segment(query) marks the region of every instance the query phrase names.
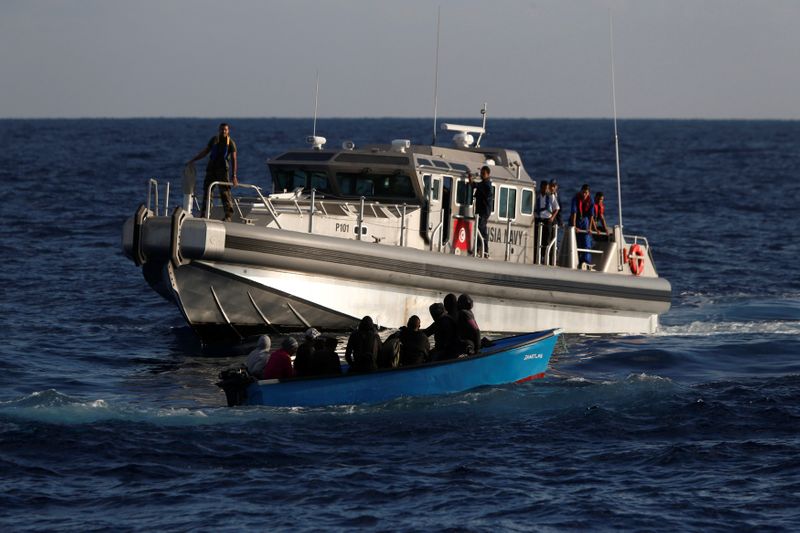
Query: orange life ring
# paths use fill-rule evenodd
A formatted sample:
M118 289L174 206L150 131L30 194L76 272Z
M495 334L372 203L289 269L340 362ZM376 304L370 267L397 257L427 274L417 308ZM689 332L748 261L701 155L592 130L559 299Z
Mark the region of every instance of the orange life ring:
M632 244L627 255L628 257L628 261L631 272L636 276L641 275L644 269L644 256L643 252L641 248L638 244Z

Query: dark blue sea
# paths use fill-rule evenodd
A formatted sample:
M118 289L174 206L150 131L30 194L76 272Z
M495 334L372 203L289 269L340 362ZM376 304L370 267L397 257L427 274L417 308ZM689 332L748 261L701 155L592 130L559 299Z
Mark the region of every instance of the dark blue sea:
M140 120L0 120L0 169L6 197L0 206L0 326L0 527L3 531L370 530L398 531L707 530L797 531L800 527L800 208L800 122L627 120L619 122L625 231L648 236L659 272L673 283L673 306L657 334L648 336L567 336L544 380L432 399L400 400L377 406L303 409L229 408L214 384L218 371L240 359L206 357L176 308L156 295L121 251L121 225L145 199L148 178L173 181L172 205L179 204L181 166L214 134L218 119L144 119ZM606 192L609 220L617 217L612 123L601 120L490 120L484 144L518 149L529 172L537 178L557 178L567 199L584 181ZM253 119L231 121L240 154L240 181L267 185L266 158L303 143L312 120ZM407 138L418 144L431 141L430 119L319 120L316 130L337 147L345 138L361 143Z

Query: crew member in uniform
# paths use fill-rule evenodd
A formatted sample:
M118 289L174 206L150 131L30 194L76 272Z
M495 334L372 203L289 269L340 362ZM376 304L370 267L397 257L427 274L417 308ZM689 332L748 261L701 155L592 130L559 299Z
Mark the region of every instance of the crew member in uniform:
M473 177L471 173L466 174L474 192L476 214L479 218L478 223L478 231L482 238L482 249L479 248L481 256L489 258L487 222L493 207L493 193L489 166L483 166L480 171L481 181L477 183L473 183Z
M234 187L238 185L237 172L237 150L235 142L230 136L230 126L226 123L221 123L219 127L219 133L210 139L206 147L186 164L190 165L210 154L206 169L206 173L204 182L202 208L203 216L207 218L210 214L205 212L206 202L211 184L216 181L223 182L231 182ZM233 204L230 186L218 186L224 209L224 221L230 221L233 213ZM229 168L231 171L229 180Z

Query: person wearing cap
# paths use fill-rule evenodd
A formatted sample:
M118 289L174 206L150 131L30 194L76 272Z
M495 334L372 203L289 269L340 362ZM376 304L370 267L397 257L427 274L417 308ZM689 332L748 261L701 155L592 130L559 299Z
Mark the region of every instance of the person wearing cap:
M263 375L263 369L271 354L271 338L267 335L262 335L259 339L256 348L248 354L245 364L250 375L259 378Z
M291 358L297 351L298 347L298 343L293 337L285 337L281 344L281 348L273 352L270 356L264 368L262 379L282 379L294 377L294 370L292 364Z
M549 183L550 187L551 203L556 212L556 216L554 222L559 227L563 227L562 212L560 208L559 193L559 186L558 182L553 178Z
M314 375L313 358L315 339L320 336L319 331L314 328L308 328L304 334L304 342L299 345L294 362L295 375L299 377Z
M468 171L467 176L474 193L475 205L475 213L478 218L478 231L481 237L481 247L478 252L481 257L489 258L489 251L488 244L489 240L487 224L490 215L493 209L494 203L493 191L491 179L491 170L488 165L484 165L480 171L481 181L474 184L472 174Z
M534 213L535 221L535 245L538 253L534 254L534 261L543 264L549 264L546 256L546 252L552 238L553 232L553 226L557 215L557 211L553 205L552 189L549 183L543 180L540 185L540 190L536 196Z

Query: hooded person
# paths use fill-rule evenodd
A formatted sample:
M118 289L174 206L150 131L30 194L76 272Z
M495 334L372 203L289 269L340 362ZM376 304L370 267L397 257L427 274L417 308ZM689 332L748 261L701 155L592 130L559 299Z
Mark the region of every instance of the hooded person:
M297 352L298 346L298 341L291 337L285 337L281 344L281 348L273 352L270 356L264 368L262 379L282 379L294 377L294 370L292 364L291 356Z
M430 353L430 360L433 361L450 359L458 356L460 351L456 328L456 322L446 310L443 304L439 302L429 305L429 311L434 322L426 329L425 334L434 336L434 346Z
M262 376L264 367L266 364L271 354L271 338L267 335L262 335L259 339L256 348L248 354L245 363L248 373L252 376L259 378Z
M481 346L481 333L472 311L473 305L473 301L471 297L465 293L459 296L457 301L459 312L457 324L457 332L459 340L464 344L466 354L474 354Z
M362 318L357 329L350 335L345 352L345 358L350 366L349 372L369 372L377 370L377 357L381 343L371 316L366 316Z

